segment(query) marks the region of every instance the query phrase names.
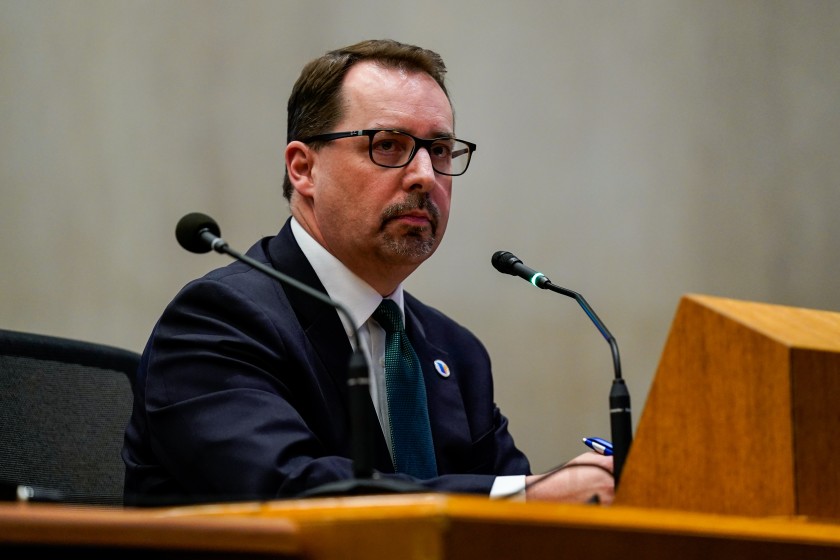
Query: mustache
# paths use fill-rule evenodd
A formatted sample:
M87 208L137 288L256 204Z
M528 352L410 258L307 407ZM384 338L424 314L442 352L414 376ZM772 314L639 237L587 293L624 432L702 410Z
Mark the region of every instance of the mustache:
M430 216L433 231L436 230L440 215L440 211L436 204L432 201L428 193L410 193L404 201L386 207L381 216L383 225L389 220L411 211L418 210L426 210Z

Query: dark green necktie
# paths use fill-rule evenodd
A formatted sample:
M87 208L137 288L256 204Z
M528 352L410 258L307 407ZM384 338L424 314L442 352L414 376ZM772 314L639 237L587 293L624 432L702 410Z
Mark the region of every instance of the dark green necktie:
M386 332L385 367L386 386L392 447L396 472L406 473L422 480L437 476L436 464L430 426L424 380L418 358L405 332L401 313L397 304L388 298L383 300L372 316Z

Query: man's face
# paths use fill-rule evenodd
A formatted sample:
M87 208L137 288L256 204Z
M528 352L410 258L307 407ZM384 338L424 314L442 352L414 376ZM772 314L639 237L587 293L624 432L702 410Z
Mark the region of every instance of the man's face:
M404 272L405 277L434 252L443 237L449 217L452 178L433 171L428 151L420 149L409 164L402 168L384 168L373 163L368 155L369 139L364 136L330 141L312 154L312 183L308 219L312 220L308 229L328 250L352 270L364 278L368 274ZM362 62L351 68L343 82L343 98L346 104L344 117L331 131L342 131L383 128L399 130L423 138L453 135L453 114L448 98L432 77L424 73L386 69L369 62Z

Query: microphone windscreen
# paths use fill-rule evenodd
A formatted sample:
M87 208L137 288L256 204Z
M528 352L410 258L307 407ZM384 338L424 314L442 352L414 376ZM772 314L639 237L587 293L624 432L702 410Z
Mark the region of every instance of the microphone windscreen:
M195 253L205 253L211 251L211 245L201 236L202 232L206 231L220 238L220 228L214 219L202 213L195 212L186 215L180 219L176 227L176 238L181 246L188 251Z
M515 274L513 270L513 265L521 261L513 254L507 251L498 251L491 257L491 263L499 272L507 274Z

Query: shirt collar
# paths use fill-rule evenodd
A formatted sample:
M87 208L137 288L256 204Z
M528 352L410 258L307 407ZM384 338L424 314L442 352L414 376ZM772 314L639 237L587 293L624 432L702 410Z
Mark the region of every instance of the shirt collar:
M323 285L330 298L347 308L356 324L349 326L346 319L340 312L341 320L349 337L365 323L375 310L383 298L377 291L351 271L345 265L322 246L292 216L291 227L295 239ZM402 283L387 297L395 301L403 314L404 300Z

